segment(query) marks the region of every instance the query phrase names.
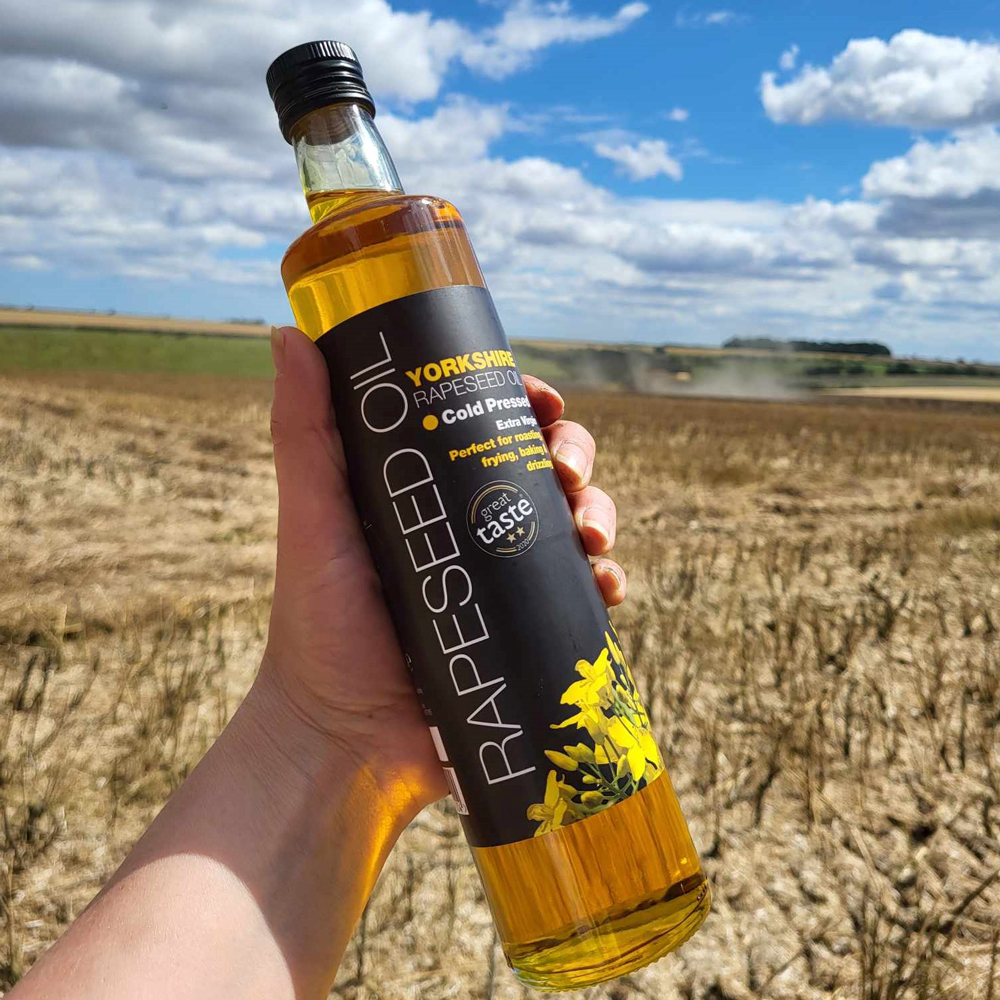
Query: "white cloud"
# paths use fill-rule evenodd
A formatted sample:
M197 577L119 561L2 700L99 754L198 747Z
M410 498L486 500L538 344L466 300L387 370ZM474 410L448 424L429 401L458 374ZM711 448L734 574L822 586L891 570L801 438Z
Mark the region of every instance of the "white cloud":
M915 29L901 31L886 42L878 38L853 39L826 67L804 66L792 80L779 84L773 71L762 74L760 95L769 118L780 123L810 124L831 118L915 128L952 128L1000 122L1000 45L929 34Z
M691 27L724 26L739 23L748 19L747 16L730 9L703 10L693 11L685 7L677 11L674 24L678 27Z
M277 143L272 142L273 114L258 93L205 91L189 84L159 85L151 96L149 82L139 79L124 79L103 68L85 65L62 58L0 56L0 140L9 145L111 151L129 157L153 171L180 178L194 179L225 174L235 177L268 177L268 158L261 158L261 149L277 150Z
M826 69L805 65L789 83L777 84L774 73L764 74L761 93L765 109L774 121L806 124L833 118L916 128L949 128L954 132L940 141L918 137L904 154L873 163L861 181L862 196L878 209L877 240L859 249L859 259L867 265L893 269L908 267L938 270L943 277L947 270L938 249L928 256L933 241L1000 239L1000 134L993 123L1000 122L1000 45L906 30L885 41L876 38L852 40ZM971 255L948 251L956 267L967 267L969 280L983 280L971 261L983 259L981 246ZM907 239L914 244L906 253L889 249L891 239Z
M791 206L765 201L697 200L623 197L588 181L580 170L537 157L508 161L487 153L468 159L425 158L419 140L408 149L404 173L421 190L434 190L461 206L510 333L527 335L541 332L606 340L624 332L621 315L628 315L628 337L705 339L765 327L776 335L857 336L857 324L863 322L866 336L881 337L908 350L941 353L933 344L941 321L930 314L945 308L950 317L949 334L969 357L991 352L981 321L982 310L1000 298L1000 255L995 242L974 238L902 234L887 225L899 198L829 201L811 199ZM637 146L635 137L605 132L589 138L592 144ZM469 118L492 136L496 124L481 107Z
M6 265L18 270L27 271L44 271L50 269L46 262L39 257L33 254L11 254L6 256L0 256L0 261Z
M865 197L882 205L880 229L884 234L914 238L1000 239L1000 134L996 128L977 128L960 132L937 142L917 139L906 154L872 164L862 181L861 188Z
M143 79L147 98L162 97L161 88L184 85L228 89L253 84L254 95L261 90L264 69L277 54L304 39L335 37L350 41L360 57L370 86L379 97L415 101L437 97L448 69L459 61L478 71L501 77L524 67L535 54L556 43L592 41L624 30L648 11L645 3L629 2L608 17L575 13L568 0L540 4L532 0L512 0L496 25L475 31L452 19L436 17L426 11L410 12L394 10L386 0L341 0L333 7L318 0L263 0L237 5L227 0L207 0L199 4L157 0L52 0L45 4L18 3L5 13L0 53L66 60L101 69L125 81Z
M862 192L869 198L902 197L927 199L934 198L966 199L984 191L1000 191L1000 133L994 128L983 128L962 132L941 142L918 139L905 155L873 163L862 181Z
M686 109L678 106L671 109L665 116L669 121L676 122L686 122L690 116L689 111Z
M387 114L380 119L408 189L436 193L460 205L510 333L612 338L617 334L654 339L710 339L765 327L776 335L852 336L861 320L868 336L894 338L905 329L911 349L920 350L922 328L929 338L936 326L920 317L947 299L953 337L968 329L967 355L975 354L982 307L1000 297L996 242L958 238L929 239L883 231L886 212L898 199L832 202L813 200L790 206L769 202L622 197L589 181L579 169L536 157L508 160L495 156L490 144L512 125L505 109L458 99L418 119ZM118 155L85 150L59 153L15 149L0 155L0 259L20 258L31 266L165 282L199 280L251 290L271 287L280 298L276 255L308 221L286 147L276 181L205 179L193 184L143 172ZM233 259L229 250L263 243L276 249L256 259ZM58 220L60 241L52 241L52 225Z
M251 4L235 4L222 0L207 0L203 3L177 3L170 0L52 0L45 4L22 3L5 10L0 51L49 59L59 58L101 68L125 79L142 79L151 98L164 85L186 84L226 88L253 83L255 92L262 86L262 75L270 61L285 48L309 38L339 37L350 40L366 65L366 72L378 94L409 100L432 98L440 91L443 75L466 43L470 32L453 20L394 10L386 0L350 0L331 7L307 0L256 0ZM390 60L379 56L391 51Z
M9 12L0 38L0 144L114 151L158 174L189 180L219 176L265 179L286 162L263 82L264 71L274 55L304 38L336 36L350 40L361 57L369 84L382 108L438 97L449 68L459 62L493 77L520 69L551 44L588 41L622 31L646 12L646 5L631 1L607 17L575 13L568 0L554 3L512 0L494 26L473 30L447 18L393 10L386 0L341 0L333 13L318 0L257 0L250 6L218 0L182 5L169 0L53 0L44 7L22 3Z
M388 113L378 117L379 129L406 184L406 167L410 164L432 164L469 161L484 157L491 142L510 127L510 118L504 106L485 105L466 99L456 99L437 108L431 115L415 120Z
M833 232L841 236L850 237L872 233L877 229L881 210L879 206L871 203L847 200L840 202L809 198L803 202L790 208L789 223L799 230L821 233Z
M617 164L626 176L635 181L647 180L660 175L665 175L676 181L682 180L683 172L681 163L669 154L669 146L664 140L643 139L633 144L626 143L615 145L603 142L596 143L593 148L598 155Z
M785 71L793 71L796 65L799 53L799 46L794 43L781 54L779 61L780 68Z
M163 279L195 276L228 282L239 281L242 272L248 282L261 279L264 261L227 261L218 256L222 251L263 248L270 235L284 236L303 215L294 192L269 192L257 182L208 182L176 185L156 176L143 176L118 156L88 151L68 151L55 156L46 151L13 150L0 154L0 257L19 256L38 259L39 266L58 266L73 273L111 275L155 275ZM268 282L277 285L277 274L272 261L268 263ZM58 226L59 240L52 240L53 226Z
M574 14L568 0L540 4L532 0L515 0L506 10L500 23L477 37L469 37L461 52L461 59L466 65L493 77L505 76L525 67L537 52L554 44L569 42L584 42L603 38L623 31L648 11L647 3L630 2L621 7L610 17Z
M911 281L910 289L912 293L917 283L923 288L923 297L932 298L936 287L957 282L982 282L994 275L1000 260L1000 249L993 240L922 239L918 240L899 238L862 243L857 249L856 258L859 262L872 265L883 271L896 274Z

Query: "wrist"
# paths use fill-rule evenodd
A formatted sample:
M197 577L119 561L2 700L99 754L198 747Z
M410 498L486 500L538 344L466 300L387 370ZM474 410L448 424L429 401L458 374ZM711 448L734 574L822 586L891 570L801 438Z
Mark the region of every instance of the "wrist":
M139 955L158 952L176 967L176 955L164 946L164 926L175 928L167 937L186 942L185 951L201 955L201 967L187 965L181 971L203 984L222 967L226 973L225 955L239 955L239 988L251 981L268 984L259 990L261 996L326 996L352 929L399 834L421 804L366 746L330 736L302 717L264 669L220 738L174 795L102 893L108 913L125 912L128 941L143 941ZM150 974L147 956L140 969L127 973L139 981ZM210 995L233 995L236 987L227 982L224 988L209 988Z
M360 733L346 716L339 725L319 725L294 693L287 690L278 671L265 661L250 690L227 729L237 754L257 761L264 781L279 795L285 790L305 782L314 787L321 801L346 785L362 788L371 801L371 805L398 834L432 798L414 770L391 758L371 735Z

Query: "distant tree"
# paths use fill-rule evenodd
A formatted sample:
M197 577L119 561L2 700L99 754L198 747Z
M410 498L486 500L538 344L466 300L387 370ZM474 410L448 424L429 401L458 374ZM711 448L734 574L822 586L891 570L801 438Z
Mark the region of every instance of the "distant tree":
M858 341L860 342L826 341L793 340L789 343L793 350L798 352L825 353L891 357L891 351L886 345L876 342Z
M891 351L888 346L877 342L812 341L799 339L787 341L766 337L752 337L748 338L734 337L722 344L724 348L734 350L755 350L812 353L844 354L886 357L891 357Z
M724 349L743 350L786 351L790 348L788 342L766 337L757 337L745 338L735 337L729 339L722 345Z
M914 365L904 361L896 361L885 368L886 375L914 375L920 372Z

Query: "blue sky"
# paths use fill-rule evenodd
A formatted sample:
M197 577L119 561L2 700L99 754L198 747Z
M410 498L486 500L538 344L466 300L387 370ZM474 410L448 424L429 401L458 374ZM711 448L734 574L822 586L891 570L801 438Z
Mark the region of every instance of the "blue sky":
M511 133L496 148L507 155L543 154L571 166L587 160L588 176L625 194L656 194L667 197L800 200L808 196L838 198L845 187L856 187L871 161L906 151L909 137L906 131L834 123L811 129L778 126L768 119L757 92L762 71L777 69L781 54L797 43L801 59L825 66L852 38L874 36L888 38L904 27L918 27L929 32L983 37L992 23L982 4L979 15L964 17L931 3L772 3L714 10L733 14L733 19L713 26L696 22L713 8L654 3L633 28L589 45L555 47L525 71L496 82L460 69L453 75L453 88L492 102L513 102L526 114L539 105L564 105L604 117L643 134L663 138L680 149L690 145L682 190L667 177L652 178L638 189L614 171L610 163L591 156L563 135ZM484 24L495 18L495 10L487 5L448 2L433 9ZM689 111L689 119L681 123L666 121L664 115L677 106ZM578 11L608 11L609 4L574 4ZM707 154L701 161L693 152L699 148Z
M163 0L54 0L36 13L28 4L0 15L0 302L217 318L254 317L281 322L289 317L277 270L283 248L307 223L290 150L280 139L262 80L267 63L285 47L315 37L339 37L357 48L380 109L378 118L408 190L447 196L464 212L510 335L711 344L738 334L883 339L901 353L1000 360L1000 48L992 33L1000 4L782 3L732 6L514 0L490 2L207 0L194 6Z

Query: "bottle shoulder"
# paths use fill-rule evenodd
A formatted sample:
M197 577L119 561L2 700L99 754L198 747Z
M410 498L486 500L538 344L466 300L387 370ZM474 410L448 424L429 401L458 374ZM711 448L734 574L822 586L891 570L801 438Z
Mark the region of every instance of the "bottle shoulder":
M308 199L313 215L320 213L312 225L301 233L289 246L286 256L298 245L322 238L332 232L339 232L370 220L391 217L400 221L409 218L415 222L434 223L448 222L464 224L458 209L447 200L434 196L384 192L340 195L335 198L312 197ZM321 207L324 199L332 203L325 210Z
M453 205L443 199L430 196L366 192L363 198L344 198L342 191L337 205L323 207L330 210L292 244L281 263L281 274L300 328L315 339L345 319L383 303L428 290L457 285L486 285L462 218Z
M341 257L353 255L387 242L440 230L465 230L464 222L458 210L449 201L435 196L385 192L363 193L310 198L310 209L318 220L291 243L282 260L282 273L287 281L300 275L304 265L322 265Z

